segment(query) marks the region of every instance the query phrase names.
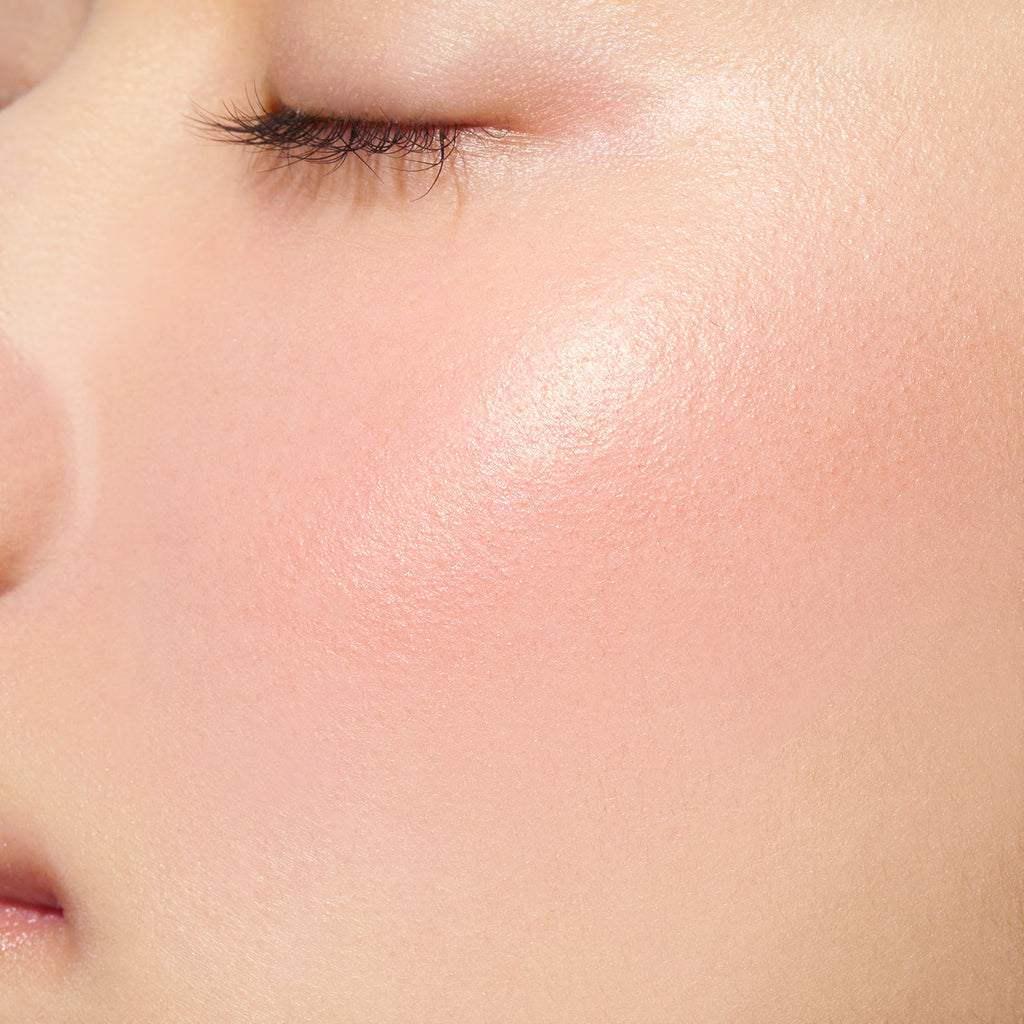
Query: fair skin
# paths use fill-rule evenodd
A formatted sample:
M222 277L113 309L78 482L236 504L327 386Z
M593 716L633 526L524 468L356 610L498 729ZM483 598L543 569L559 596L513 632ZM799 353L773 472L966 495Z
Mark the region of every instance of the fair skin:
M1018 1021L1024 1013L1024 443L1024 117L1024 16L1017 1L591 0L551 4L478 0L0 0L0 363L4 593L0 608L0 1020L24 1022L309 1022L513 1024ZM197 113L242 108L257 94L300 110L462 127L456 154L435 173L386 154L327 173L261 155L196 127Z

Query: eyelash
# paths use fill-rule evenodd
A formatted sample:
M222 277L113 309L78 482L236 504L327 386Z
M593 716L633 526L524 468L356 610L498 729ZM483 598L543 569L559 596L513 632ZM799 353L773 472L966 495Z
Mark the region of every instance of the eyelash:
M353 156L376 174L375 164L382 156L395 157L403 170L434 170L433 189L444 166L454 154L463 129L459 126L428 123L401 123L389 119L379 120L333 116L321 113L304 113L285 106L270 109L259 99L249 101L249 107L231 107L221 117L199 111L196 120L204 134L265 152L276 158L277 167L300 163L316 165L328 173L335 170Z

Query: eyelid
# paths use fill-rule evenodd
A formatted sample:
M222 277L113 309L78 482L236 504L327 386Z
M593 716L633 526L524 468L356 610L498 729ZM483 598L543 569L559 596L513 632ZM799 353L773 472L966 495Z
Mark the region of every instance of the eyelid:
M428 122L404 123L386 118L372 119L335 115L320 111L302 112L286 106L270 107L257 97L247 99L247 106L228 107L223 115L217 116L197 109L194 120L200 131L209 137L256 149L271 154L275 159L273 166L284 167L297 163L314 164L329 173L354 157L376 174L373 162L385 156L394 158L403 171L435 170L433 186L447 162L454 153L465 126Z

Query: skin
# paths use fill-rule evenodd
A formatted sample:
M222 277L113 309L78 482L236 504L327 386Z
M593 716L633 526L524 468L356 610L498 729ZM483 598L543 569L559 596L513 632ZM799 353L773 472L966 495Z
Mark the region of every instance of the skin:
M1017 2L614 2L561 5L429 0L104 0L0 3L0 397L3 401L0 641L0 844L34 866L63 916L0 941L0 1021L23 1022L710 1022L1017 1022L1024 1014L1024 599L1024 306L1020 254L1024 228L1024 17ZM351 161L331 175L284 167L196 130L194 112L243 105L256 88L300 109L476 125L440 174Z

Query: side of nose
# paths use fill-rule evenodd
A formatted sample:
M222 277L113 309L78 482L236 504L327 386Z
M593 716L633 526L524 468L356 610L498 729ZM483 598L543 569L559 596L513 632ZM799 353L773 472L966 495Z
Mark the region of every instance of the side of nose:
M207 194L192 171L219 173L209 140L199 140L188 120L193 98L203 104L251 75L251 54L259 45L237 46L239 30L261 39L261 19L248 17L245 6L185 3L92 3L76 0L68 6L91 12L80 31L54 31L53 44L63 58L48 72L36 66L30 88L0 110L0 595L20 584L41 565L63 561L85 580L99 544L120 544L119 516L126 506L117 492L147 439L145 417L131 381L154 381L162 327L154 321L166 304L163 270L210 236L211 229L196 212L211 210ZM0 87L4 78L3 57L14 45L3 29L26 4L0 2Z
M130 134L117 127L141 100L134 88L114 89L109 71L122 38L104 31L90 32L103 6L77 0L32 15L39 4L14 3L10 11L0 4L0 98L5 84L16 94L8 105L0 106L0 596L33 581L44 566L56 567L76 547L84 494L92 478L83 465L97 430L94 363L97 352L115 330L117 270L129 261L130 245L116 246L126 233L119 201L140 169L125 158ZM22 87L12 75L11 62L30 65ZM140 8L133 5L110 6L125 19ZM31 54L20 60L16 47L22 43ZM147 152L136 140L134 152Z
M16 586L44 560L66 507L70 482L67 433L59 400L47 384L46 376L0 335L0 594Z

